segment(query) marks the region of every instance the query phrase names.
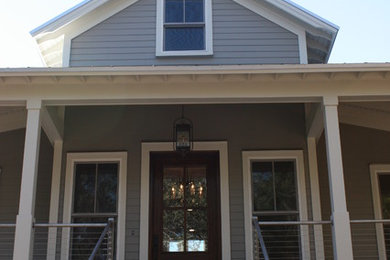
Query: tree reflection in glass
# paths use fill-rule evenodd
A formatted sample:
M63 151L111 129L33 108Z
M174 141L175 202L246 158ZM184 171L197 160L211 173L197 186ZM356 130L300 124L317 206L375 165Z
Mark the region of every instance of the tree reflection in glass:
M202 207L207 206L207 190L206 171L206 167L200 167L196 168L187 168L187 179L188 183L186 185L186 202L188 206L195 207Z
M187 209L187 226L186 230L187 234L186 233L187 239L187 251L194 252L202 252L207 251L207 239L208 235L207 226L207 210L203 209Z
M163 169L163 252L202 252L207 251L208 238L207 199L207 190L206 167L190 167L186 168L176 167L168 167Z
M169 207L179 207L183 206L184 194L183 176L184 170L183 168L164 168L163 187L163 200L164 206Z
M163 213L163 251L168 252L184 252L184 213L181 209L179 210L164 210Z

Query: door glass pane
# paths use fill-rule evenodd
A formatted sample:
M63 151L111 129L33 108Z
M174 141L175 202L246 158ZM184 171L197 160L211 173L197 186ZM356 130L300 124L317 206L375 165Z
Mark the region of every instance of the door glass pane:
M296 188L295 181L295 166L293 161L275 161L274 166L275 176L274 174L275 182L276 210L281 211L286 211L297 210Z
M179 207L183 206L184 200L184 184L183 186L184 168L164 168L163 179L163 203L165 207Z
M206 171L206 167L192 167L187 169L187 173L186 196L187 207L207 207L207 186Z
M165 0L165 22L168 23L180 23L184 22L183 16L184 14L184 5L183 0Z
M381 196L382 211L383 219L390 219L390 174L381 174L383 175L379 175L379 179Z
M95 205L95 186L96 168L96 164L76 164L75 179L74 204L74 213L90 213L94 212Z
M252 172L253 206L253 211L261 211L274 210L274 190L273 181L272 162L252 162Z
M114 163L107 163L103 164L98 165L97 189L97 193L96 212L103 213L112 212L116 212L117 202L117 182L118 168L118 164Z
M207 240L208 236L208 232L207 230L208 226L207 221L207 209L187 209L187 225L186 230L187 234L187 251L192 252L203 252L207 251L207 246L208 242Z
M204 26L201 27L181 27L183 28L167 27L165 29L165 41L164 50L168 51L179 50L205 50L204 35Z
M186 0L185 3L185 22L203 22L204 20L203 13L204 15L203 6L204 8L203 0Z
M180 210L163 210L163 252L184 252L184 212L181 208Z

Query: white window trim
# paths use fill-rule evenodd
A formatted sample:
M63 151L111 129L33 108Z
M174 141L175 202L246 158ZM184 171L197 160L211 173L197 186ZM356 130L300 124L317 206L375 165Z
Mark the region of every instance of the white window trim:
M126 207L126 195L127 173L127 152L93 152L89 153L68 153L67 156L64 200L63 223L71 223L71 218L73 197L74 175L75 163L82 162L119 162L118 197L118 215L116 235L117 236L116 255L116 260L123 260L125 256L125 229ZM61 259L65 260L69 259L70 235L70 228L64 228L62 234L61 255Z
M212 0L204 0L204 5L205 3L204 9L205 15L204 13L205 25L205 50L200 50L178 51L164 51L163 47L164 43L164 6L165 0L157 0L156 23L156 56L198 56L213 55L213 48L212 17Z
M246 259L253 259L253 240L252 236L253 232L252 225L252 193L251 170L251 161L268 160L280 160L278 159L287 160L295 160L296 164L297 182L298 193L299 215L301 221L304 221L308 219L307 215L307 211L306 188L304 166L303 151L299 150L279 150L275 151L242 151L243 169L243 180L244 202L245 245L246 251ZM307 226L300 226L301 236L301 245L302 259L310 259L309 231Z
M194 142L194 151L219 151L220 185L220 195L221 229L222 260L231 260L230 227L229 194L228 154L228 146L227 142L220 141L222 142ZM150 152L157 151L173 151L173 147L171 142L167 143L142 143L141 175L140 222L140 236L139 259L149 259L149 207L150 203L149 199L150 187Z
M390 174L390 164L371 164L370 167L371 182L372 190L372 196L374 209L374 213L375 219L383 219L382 212L380 194L379 187L378 174ZM386 253L386 249L384 236L383 225L382 223L376 223L376 230L377 242L379 258L381 260L386 260L387 258Z

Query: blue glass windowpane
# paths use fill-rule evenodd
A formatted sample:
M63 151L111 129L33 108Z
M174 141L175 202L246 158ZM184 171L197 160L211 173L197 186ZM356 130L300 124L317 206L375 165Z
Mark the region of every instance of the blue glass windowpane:
M204 27L186 27L184 28L165 28L165 51L172 51L179 50L177 51L186 50L205 50L204 35Z
M165 22L168 23L180 23L184 22L184 16L183 18L184 13L183 12L184 4L183 0L166 0L165 3Z
M186 0L185 5L185 21L188 22L203 22L204 20L204 7L203 0Z

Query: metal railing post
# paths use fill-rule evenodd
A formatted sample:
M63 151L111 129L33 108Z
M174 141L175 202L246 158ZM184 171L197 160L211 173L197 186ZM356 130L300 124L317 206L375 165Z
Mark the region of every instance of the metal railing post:
M257 233L261 248L263 255L265 260L269 260L268 252L263 238L259 224L258 218L257 217L253 217L252 220L253 224L255 227Z
M109 227L107 235L108 236L107 247L107 260L113 260L114 258L114 218L110 218L109 217L108 222Z

